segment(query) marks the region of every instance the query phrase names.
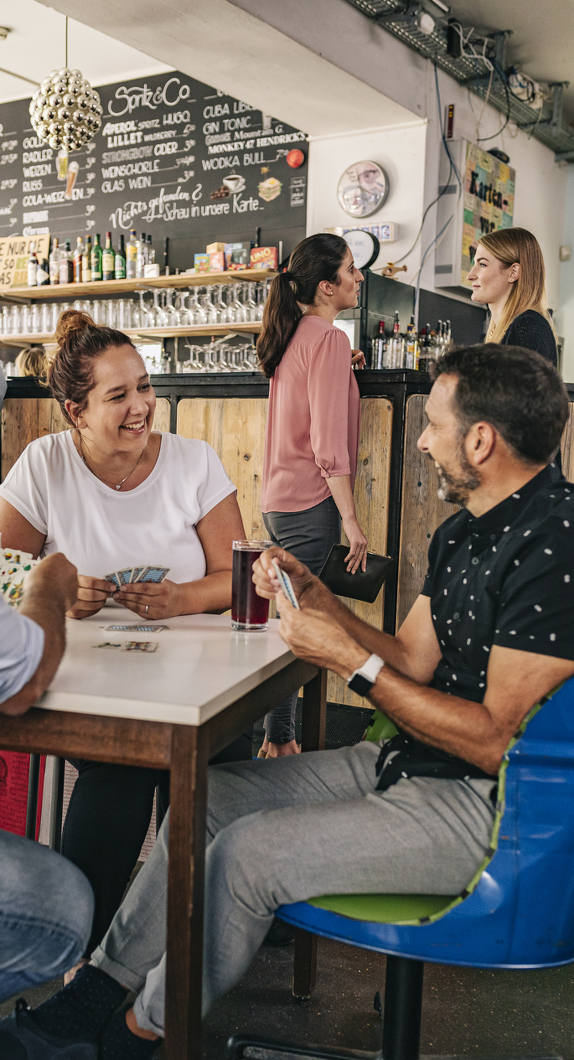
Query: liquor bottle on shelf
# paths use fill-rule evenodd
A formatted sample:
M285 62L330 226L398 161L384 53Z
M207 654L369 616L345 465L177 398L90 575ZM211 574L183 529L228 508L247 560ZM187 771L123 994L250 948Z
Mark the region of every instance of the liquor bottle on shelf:
M124 242L124 236L122 232L119 236L119 243L114 256L114 278L117 280L126 279L126 256Z
M103 281L115 279L115 257L111 240L111 232L107 231L106 234L106 242L102 257L102 265Z
M136 278L143 278L145 273L145 266L147 263L147 249L146 234L142 232L140 240L137 241L136 262Z
M404 367L408 369L414 369L416 365L417 344L416 340L415 321L414 315L411 315L410 322L407 328L405 347L405 354Z
M430 323L427 323L421 334L421 349L418 367L420 371L428 372L431 362L434 358L432 343L431 330Z
M445 348L447 349L451 346L452 342L452 336L451 321L447 319L446 324L446 343Z
M90 283L92 279L92 251L91 236L87 236L84 246L84 249L82 257L82 283Z
M378 336L373 340L372 347L372 362L371 366L373 369L380 370L387 366L385 364L385 354L387 345L384 332L385 322L381 319L378 326Z
M30 254L27 265L27 283L28 287L34 287L38 285L37 275L39 264L37 256L36 257L35 243L32 243L30 249Z
M398 309L395 313L393 327L393 336L391 342L391 348L390 367L395 368L402 368L404 355L404 342L403 337L400 332L400 323L399 312Z
M130 239L126 248L126 277L129 279L137 279L137 263L138 243L136 235L136 230L130 230Z
M146 264L155 264L155 248L153 247L151 234L147 234L147 259Z
M84 252L84 246L81 235L77 237L77 242L73 257L74 281L76 283L82 282L82 260Z
M61 256L61 252L59 246L59 239L54 237L52 245L52 250L49 256L49 262L50 284L54 285L59 283L59 265Z
M49 263L46 257L38 260L37 279L37 286L49 285L50 281L49 270Z
M59 274L59 280L60 284L65 284L72 283L74 278L74 265L71 251L70 242L66 240L64 247L60 251Z
M102 267L102 249L100 239L100 235L96 234L94 243L91 254L91 278L92 282L97 281L101 281L103 276Z

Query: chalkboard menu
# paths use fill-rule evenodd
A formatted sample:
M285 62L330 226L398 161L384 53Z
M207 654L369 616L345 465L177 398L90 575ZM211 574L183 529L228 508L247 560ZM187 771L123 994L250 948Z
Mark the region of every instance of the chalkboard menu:
M11 234L31 236L49 233L75 245L76 236L111 230L114 246L121 231L128 236L131 228L151 234L159 261L165 237L185 255L186 261L169 262L185 268L193 264L193 252L204 251L208 242L253 239L257 227L261 228L261 245L277 245L282 238L287 253L305 233L307 155L306 134L178 72L97 87L104 110L101 129L92 142L71 156L80 166L71 199L65 199L66 183L57 179L56 151L38 140L29 122L28 99L0 105L0 238Z

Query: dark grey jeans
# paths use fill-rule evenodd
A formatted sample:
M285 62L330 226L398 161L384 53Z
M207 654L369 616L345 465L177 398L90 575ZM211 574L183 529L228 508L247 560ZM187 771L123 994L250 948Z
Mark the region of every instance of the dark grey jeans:
M295 512L269 512L262 515L270 540L293 554L310 569L312 573L318 575L333 545L339 543L341 532L341 519L333 497L329 497L311 509ZM295 712L298 693L294 693L265 715L265 729L268 740L274 743L287 743L295 738Z

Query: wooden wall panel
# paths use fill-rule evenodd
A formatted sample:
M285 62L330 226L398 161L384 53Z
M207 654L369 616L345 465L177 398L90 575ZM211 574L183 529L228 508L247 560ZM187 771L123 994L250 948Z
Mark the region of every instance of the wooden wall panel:
M1 415L1 476L2 480L26 447L32 441L47 434L69 429L69 425L62 413L56 400L50 397L42 398L6 399ZM169 431L170 404L168 399L160 398L157 402L154 426L157 431Z
M178 403L177 433L188 438L195 438L207 441L218 454L228 474L238 489L238 499L247 537L254 539L265 539L266 533L260 510L260 495L267 408L267 399L245 399L228 397L215 399L185 398Z
M170 429L170 401L166 398L157 398L153 427L155 431L169 433Z
M354 493L357 513L360 525L367 537L369 550L381 554L386 555L387 542L392 418L392 405L386 398L370 397L362 399L361 406L362 414L357 476ZM377 628L383 628L384 587L374 604L348 600L344 601L349 608L366 622ZM365 701L347 688L345 681L333 674L329 674L327 700L365 708ZM346 542L344 534L342 538Z
M437 494L439 483L437 471L432 460L418 450L416 443L426 424L424 410L428 397L424 395L412 395L407 402L401 521L401 540L399 558L399 575L397 609L397 629L406 616L422 587L427 567L427 553L430 540L436 528L458 509L453 504L440 500Z
M55 433L69 428L57 402L49 397L44 398L6 399L2 412L2 461L1 474L3 479L26 447L31 441L50 433Z
M569 402L569 418L563 433L561 449L562 451L562 463L564 476L572 483L574 480L574 402Z

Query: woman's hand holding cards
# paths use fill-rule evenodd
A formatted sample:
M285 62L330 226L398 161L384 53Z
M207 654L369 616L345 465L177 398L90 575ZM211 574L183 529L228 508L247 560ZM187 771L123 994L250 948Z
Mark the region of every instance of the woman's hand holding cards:
M83 575L78 575L78 595L75 603L66 613L66 617L81 619L98 613L108 597L117 588L114 584L104 579Z
M114 592L113 597L115 602L133 611L139 616L146 619L155 620L169 618L184 613L181 595L183 587L179 584L166 579L160 583L150 582L138 582L122 585L120 589Z

